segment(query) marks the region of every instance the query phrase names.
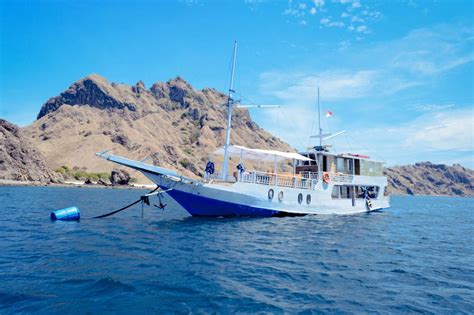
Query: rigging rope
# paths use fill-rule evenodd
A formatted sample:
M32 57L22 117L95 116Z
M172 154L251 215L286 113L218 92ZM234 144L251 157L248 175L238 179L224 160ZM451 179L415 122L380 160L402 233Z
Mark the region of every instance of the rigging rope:
M139 203L140 202L144 202L148 204L149 204L149 201L147 202L146 198L149 196L145 196L152 193L159 189L159 187L156 187L156 188L148 193L144 196L141 196L140 199L137 200L130 204L112 212L97 216L91 218L93 219L102 218L110 216L133 206ZM147 197L145 198L142 197Z

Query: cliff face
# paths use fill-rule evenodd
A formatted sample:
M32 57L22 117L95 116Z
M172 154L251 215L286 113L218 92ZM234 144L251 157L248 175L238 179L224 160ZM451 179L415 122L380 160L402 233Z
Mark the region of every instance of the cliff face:
M66 91L48 100L42 107L38 115L39 119L22 131L43 154L50 168L55 169L63 165L71 167L76 166L90 172L110 171L117 166L97 157L94 153L108 149L113 149L113 153L140 160L145 159L150 163L176 169L189 176L198 176L202 174L207 160L212 152L224 143L225 137L226 105L227 96L213 89L197 90L180 77L164 82L155 83L148 90L142 81L132 86L112 83L97 75L91 75L72 84ZM385 170L389 185L388 192L392 194L410 194L467 196L474 195L473 181L474 177L473 171L458 165L451 166L433 164L426 162L408 166L391 167ZM252 120L246 109L234 109L231 142L249 147L264 148L285 151L294 151L291 147L262 129ZM19 167L16 177L26 178L26 169ZM230 171L235 169L236 161L231 161ZM132 176L144 180L136 171ZM49 173L43 180L52 177ZM16 167L9 167L10 173ZM39 164L44 168L44 161ZM34 150L30 145L28 150ZM219 158L213 157L219 162Z
M95 156L94 153L108 149L113 149L113 153L140 160L148 157L148 162L179 170L189 176L199 176L203 171L209 154L225 142L226 103L227 96L213 89L196 90L182 78L178 77L165 83L154 83L149 90L141 81L132 86L112 83L97 75L91 75L72 84L70 88L45 103L38 114L38 120L23 130L44 155L49 166L54 169L63 165L84 168L91 172L109 171L116 166ZM240 145L286 151L292 151L291 147L260 128L251 118L246 109L235 109L233 114L231 142Z
M386 168L384 172L388 179L388 194L441 195L464 196L474 196L474 171L470 169L465 168L458 164L451 166L440 164L433 164L429 162L424 162L411 165Z
M21 132L20 128L0 118L0 179L27 181L37 181L46 183L59 181L60 177L49 169L46 164L42 155Z

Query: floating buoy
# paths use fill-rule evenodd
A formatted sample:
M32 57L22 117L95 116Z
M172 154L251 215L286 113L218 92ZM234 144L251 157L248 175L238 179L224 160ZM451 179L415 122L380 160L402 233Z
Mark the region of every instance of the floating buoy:
M80 218L80 212L79 208L75 207L69 207L62 209L53 211L50 216L52 220L63 220L72 221L79 220Z

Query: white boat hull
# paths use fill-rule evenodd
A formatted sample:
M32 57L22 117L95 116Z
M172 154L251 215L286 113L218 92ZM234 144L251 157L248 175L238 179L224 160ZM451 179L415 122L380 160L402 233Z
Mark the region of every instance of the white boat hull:
M171 189L166 193L177 202L193 216L274 216L320 214L352 214L380 210L389 207L389 198L382 196L376 199L371 199L371 205L369 208L364 198L356 198L354 204L352 199L331 199L332 184L318 183L315 188L311 190L240 182L228 185L222 184L212 184L188 183L148 172L143 172L146 176L164 190ZM271 188L274 192L274 197L270 200L267 193ZM298 202L299 193L303 195L302 202ZM283 191L283 197L280 202L278 196ZM309 194L310 202L306 202Z
M238 181L234 183L205 183L182 176L171 170L128 159L118 156L102 153L96 154L115 163L129 167L140 171L158 186L193 216L273 216L323 214L352 214L380 210L389 207L389 198L382 195L387 184L386 177L355 176L339 179L335 176L334 181L325 183L321 180L311 180L310 188L285 187L280 185ZM332 192L335 184L343 184L345 180L351 181L344 184L351 186L357 186L370 185L380 187L378 198L371 199L370 207L364 198L332 198ZM269 198L269 190L274 191L273 198Z

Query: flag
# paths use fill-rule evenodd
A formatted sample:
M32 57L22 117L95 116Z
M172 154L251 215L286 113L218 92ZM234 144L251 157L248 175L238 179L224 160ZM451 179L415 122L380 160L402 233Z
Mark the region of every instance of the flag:
M326 114L326 118L332 117L333 115L334 114L330 111L327 111Z

